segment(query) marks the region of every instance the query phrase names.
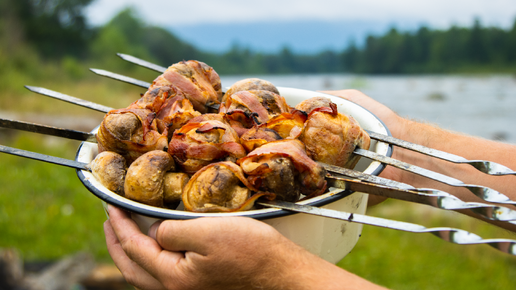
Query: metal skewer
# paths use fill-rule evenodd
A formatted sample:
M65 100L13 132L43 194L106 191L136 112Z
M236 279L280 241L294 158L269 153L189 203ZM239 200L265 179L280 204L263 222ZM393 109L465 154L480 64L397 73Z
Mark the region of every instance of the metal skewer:
M123 82L131 84L144 88L148 89L151 85L151 83L146 82L129 77L118 74L104 70L100 69L96 69L90 68L91 71L98 75L106 77L117 80Z
M77 105L81 106L101 112L106 113L114 109L109 107L108 107L91 102L74 97L40 87L28 86L27 85L24 87L33 92L50 97L67 102Z
M327 175L328 186L333 187L388 197L427 205L446 210L470 209L480 215L490 220L507 221L516 221L516 211L508 208L480 203L464 202L446 192L430 189L418 189L406 184L401 183L351 170L320 163L330 172L341 174L347 176L351 175L353 177L344 178L333 175ZM97 143L95 135L90 133L19 121L2 119L0 117L0 127L21 130L60 137L82 141L92 142Z
M76 161L47 155L33 152L14 148L2 145L0 145L0 152L27 158L54 164L73 168L81 170L91 171L88 164L86 163Z
M511 200L505 195L493 189L486 187L477 185L467 184L457 179L435 172L413 165L379 154L374 153L374 152L357 148L354 152L355 154L393 166L440 182L449 185L457 187L463 187L469 190L478 197L486 201L495 203L510 204L516 205L516 202Z
M459 187L463 187L468 189L478 197L486 201L496 203L516 205L516 202L511 200L505 195L493 189L477 185L467 184L457 179L441 174L413 165L367 150L356 148L354 152L355 154L393 166L449 185ZM46 89L26 86L29 90L59 99L86 107L99 110L98 107L104 107L104 110L108 109L109 112L112 108L107 107L66 95ZM106 75L111 75L108 71Z
M427 228L421 225L410 223L391 220L354 213L350 213L338 211L288 202L287 201L270 201L256 202L259 204L268 207L277 208L314 215L357 223L416 233L430 233L446 241L453 243L462 245L483 244L487 244L498 250L512 255L516 255L516 240L504 239L483 239L478 235L459 229L446 227L432 228Z
M96 143L97 141L95 135L90 133L79 131L67 129L60 128L32 123L19 121L11 120L0 118L0 127L20 130L42 134L48 135L81 141L91 142Z
M117 53L118 56L124 60L152 70L160 73L164 73L165 72L167 68L149 62L135 57L130 55L119 53Z
M516 255L516 240L504 239L483 239L479 236L469 232L459 229L445 227L437 228L427 228L421 225L374 217L353 213L342 212L338 211L281 201L264 201L257 204L269 207L278 208L320 216L343 220L357 223L416 233L431 233L440 238L449 242L462 245L481 244L487 244L501 251L512 255ZM6 153L18 156L83 170L90 171L88 164L81 162L56 157L37 153L18 149L0 145L0 152Z
M491 175L516 175L516 172L507 167L500 164L489 161L479 160L469 160L460 156L430 148L417 144L412 143L389 136L366 130L370 137L373 139L381 141L407 149L444 160L459 164L468 164L482 172Z

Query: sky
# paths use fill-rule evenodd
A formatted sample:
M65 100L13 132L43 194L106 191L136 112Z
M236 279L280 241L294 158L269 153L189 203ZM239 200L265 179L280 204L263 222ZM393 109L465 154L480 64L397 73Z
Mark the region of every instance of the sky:
M252 2L239 0L201 0L191 1L149 0L97 0L87 8L87 15L91 24L100 25L106 22L119 11L128 6L134 6L139 14L147 23L157 25L187 25L203 23L223 23L248 22L270 20L301 20L305 19L314 20L379 20L392 22L401 21L410 21L423 23L436 27L446 27L452 24L469 26L475 17L479 17L484 25L504 27L511 27L516 16L516 1L512 0L435 0L429 1L407 0L368 0L354 1L320 0L315 1L303 0L261 0Z
M516 0L434 0L430 1L376 0L347 1L329 0L258 0L251 2L239 0L199 0L191 1L149 0L97 0L85 10L90 25L102 26L121 10L127 7L133 7L138 17L148 24L167 28L183 40L201 49L216 52L228 51L235 43L256 51L275 52L287 46L296 52L313 53L327 49L338 50L343 49L353 41L359 45L370 34L382 34L393 26L401 30L414 30L423 25L436 29L446 29L453 25L471 27L477 17L483 26L494 26L507 29L511 27L516 19Z

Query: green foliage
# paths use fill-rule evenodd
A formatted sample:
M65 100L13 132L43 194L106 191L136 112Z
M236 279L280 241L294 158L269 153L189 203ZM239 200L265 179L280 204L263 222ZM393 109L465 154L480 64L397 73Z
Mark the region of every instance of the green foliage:
M0 32L0 53L17 55L21 48L29 52L29 61L15 56L11 64L24 71L29 70L32 50L43 60L60 60L64 71L74 80L85 76L76 69L77 60L120 70L126 73L132 73L135 67L113 56L117 53L126 53L165 66L184 60L195 59L203 61L214 67L221 74L278 74L301 73L332 73L345 72L375 74L442 73L477 71L515 72L516 68L516 24L509 30L492 27L483 27L478 19L471 28L461 28L454 26L447 30L432 30L424 25L416 31L400 32L394 26L384 35L368 36L362 48L352 43L343 51L324 51L310 55L294 53L291 48L285 47L276 53L260 53L236 44L225 53L213 53L201 51L177 38L172 32L159 27L147 25L137 14L133 8L122 10L108 23L102 27L93 29L86 27L82 10L94 0L49 0L43 1L19 0L4 0L0 5ZM0 62L6 61L1 55Z
M94 0L42 0L38 1L24 0L3 0L0 4L2 18L10 19L10 29L16 29L16 33L21 37L37 48L40 53L47 57L59 58L65 55L83 56L86 52L87 42L91 31L87 28L83 12L83 8L90 4Z
M460 28L453 26L447 30L431 30L424 26L414 33L408 32L400 33L394 28L384 35L380 36L369 36L363 49L353 45L349 46L341 55L343 65L342 69L349 72L374 74L397 73L444 73L473 71L502 72L516 72L516 24L510 31L492 27L483 27L477 18L472 28Z

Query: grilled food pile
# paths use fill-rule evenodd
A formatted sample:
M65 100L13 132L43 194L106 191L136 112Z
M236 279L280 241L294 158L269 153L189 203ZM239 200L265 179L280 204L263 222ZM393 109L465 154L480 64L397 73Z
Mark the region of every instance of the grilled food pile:
M360 158L352 153L357 148L369 149L370 138L354 119L338 112L335 104L325 97L317 97L303 101L294 108L289 106L274 85L264 80L254 78L241 80L233 85L223 95L219 76L213 68L199 61L191 60L177 63L169 67L163 74L156 78L145 94L126 108L111 111L104 117L96 136L98 143L99 153L91 164L93 175L107 188L127 198L149 205L175 209L182 200L185 210L197 212L227 212L251 209L259 197L289 201L296 201L320 195L327 190L325 171L317 161L352 169Z

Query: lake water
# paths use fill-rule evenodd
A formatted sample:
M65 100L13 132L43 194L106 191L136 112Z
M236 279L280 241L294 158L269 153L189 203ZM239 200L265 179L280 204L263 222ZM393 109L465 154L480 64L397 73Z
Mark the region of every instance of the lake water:
M516 144L516 76L510 75L487 75L477 76L455 75L392 76L364 76L344 74L319 74L315 75L287 75L277 76L273 75L253 76L221 76L223 86L229 86L235 82L247 77L258 77L269 81L277 86L297 88L311 90L326 90L357 89L385 104L402 116L435 124L439 127L489 139L503 141Z

